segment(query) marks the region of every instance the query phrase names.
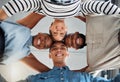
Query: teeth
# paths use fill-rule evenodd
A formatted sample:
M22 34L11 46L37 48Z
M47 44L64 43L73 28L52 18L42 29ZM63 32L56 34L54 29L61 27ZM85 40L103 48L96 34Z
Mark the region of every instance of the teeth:
M78 44L81 42L79 41L81 40L77 39L76 42Z
M41 42L39 38L37 44L39 45Z
M61 54L56 54L57 57L58 55L58 57L63 55Z

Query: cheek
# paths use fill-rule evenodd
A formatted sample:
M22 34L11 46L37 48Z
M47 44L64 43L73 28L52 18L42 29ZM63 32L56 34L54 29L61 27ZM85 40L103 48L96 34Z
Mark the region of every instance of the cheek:
M51 32L52 31L55 30L54 26L50 27Z
M66 56L69 56L69 53L65 51L64 50L64 54L66 54Z

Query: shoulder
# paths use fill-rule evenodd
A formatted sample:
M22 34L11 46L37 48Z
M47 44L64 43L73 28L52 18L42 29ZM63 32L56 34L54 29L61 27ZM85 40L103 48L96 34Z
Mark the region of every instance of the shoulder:
M29 28L19 24L15 22L7 21L2 21L0 25L3 30L6 31L18 31L19 30L30 31L30 29Z
M31 75L27 77L27 81L30 82L36 82L38 79L40 81L46 79L47 73L45 72L41 73L35 75Z

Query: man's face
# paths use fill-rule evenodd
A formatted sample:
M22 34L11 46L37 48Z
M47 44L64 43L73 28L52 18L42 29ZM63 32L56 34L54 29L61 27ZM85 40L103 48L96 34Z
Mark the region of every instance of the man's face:
M85 39L80 36L79 33L80 32L76 32L74 33L68 34L68 35L65 39L65 43L67 47L72 47L76 49L79 49L80 46L84 44Z
M52 43L52 40L49 35L48 35L44 33L39 33L35 36L34 37L33 42L33 46L37 48L38 49L46 49L50 47Z
M53 44L50 50L50 52L49 56L53 61L55 63L61 63L65 61L65 59L68 55L68 51L66 46L64 46L66 45L60 42L56 42L58 43Z
M67 31L67 26L66 28L64 20L55 19L55 20L52 24L50 28L51 33L53 37L56 41L60 41L63 40L64 37Z

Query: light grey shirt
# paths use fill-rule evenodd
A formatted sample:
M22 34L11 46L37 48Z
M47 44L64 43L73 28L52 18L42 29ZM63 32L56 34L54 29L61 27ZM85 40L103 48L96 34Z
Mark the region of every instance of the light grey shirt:
M86 33L87 37L86 35L87 41L87 60L90 68L88 70L105 69L113 68L117 68L120 67L120 45L118 41L118 34L120 27L120 15L113 15L105 16L107 15L103 15L99 16L87 16L87 23L86 21L87 27L86 26L87 32Z
M5 21L4 21L2 22L1 22L0 26L3 30L5 33L5 50L3 55L3 59L2 63L5 64L11 63L16 61L30 54L30 45L32 45L32 38L30 29L24 26L20 25L19 24Z

